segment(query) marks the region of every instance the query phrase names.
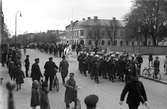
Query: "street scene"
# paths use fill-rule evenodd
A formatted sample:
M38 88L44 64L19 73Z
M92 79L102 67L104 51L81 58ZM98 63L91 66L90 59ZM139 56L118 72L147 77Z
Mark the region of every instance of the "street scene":
M18 0L14 1L6 0L1 0L0 3L0 98L0 109L166 109L167 105L166 101L167 99L167 0L102 0L77 0L79 1L71 0L40 0L36 1L30 0Z

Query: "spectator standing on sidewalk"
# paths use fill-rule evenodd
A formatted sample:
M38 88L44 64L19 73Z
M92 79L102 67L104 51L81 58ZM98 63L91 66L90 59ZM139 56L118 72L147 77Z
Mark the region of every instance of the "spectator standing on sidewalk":
M64 85L65 83L65 79L68 74L68 72L69 64L64 55L63 54L62 61L60 62L59 69L60 73L61 71L62 81Z
M42 88L40 90L40 109L50 109L50 107L48 95L49 91L48 90L48 85L47 81L46 81L42 83Z
M130 82L127 83L124 88L121 94L120 101L120 105L122 105L126 94L128 93L127 99L126 101L127 105L128 103L129 109L138 109L138 108L140 104L140 102L146 106L147 106L147 98L145 90L143 85L142 82L141 82L137 79L138 78L134 76L130 76Z
M32 109L36 109L36 107L40 105L40 98L39 94L40 96L39 91L39 84L38 80L34 80L32 84L31 97L31 102L30 107L31 105Z
M53 61L53 58L51 57L50 56L49 61L46 62L44 66L45 70L45 74L44 72L46 82L48 82L48 79L50 79L50 84L49 88L51 92L52 88L52 85L54 77L57 71L58 67Z
M29 55L26 55L26 59L24 60L25 64L25 69L26 77L29 77L28 73L30 64L29 57Z
M21 84L24 83L24 74L22 70L21 71L21 67L22 66L18 65L15 72L16 77L16 81L17 91L20 90L21 90Z
M39 58L37 58L36 57L35 62L32 66L31 71L31 77L33 81L36 80L38 80L40 83L40 79L42 76L40 68L38 64L39 64Z
M164 67L165 75L167 75L167 56L165 56Z

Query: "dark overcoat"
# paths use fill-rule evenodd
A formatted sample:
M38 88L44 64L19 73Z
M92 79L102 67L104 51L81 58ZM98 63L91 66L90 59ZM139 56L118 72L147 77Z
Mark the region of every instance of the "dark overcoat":
M135 105L137 106L141 103L139 102L145 103L143 102L147 101L147 98L145 90L143 85L142 82L138 81L130 81L132 82L128 82L125 86L121 94L120 100L123 101L125 97L126 94L128 93L126 101L126 103L130 105Z
M67 60L62 60L60 63L59 69L63 78L65 78L68 74L69 62L68 64Z
M36 63L35 62L32 66L31 70L31 74L32 80L38 80L39 82L40 78L41 77L42 77L41 71L39 65Z
M24 75L23 71L20 70L22 69L17 68L15 71L16 83L16 84L20 84L24 83Z

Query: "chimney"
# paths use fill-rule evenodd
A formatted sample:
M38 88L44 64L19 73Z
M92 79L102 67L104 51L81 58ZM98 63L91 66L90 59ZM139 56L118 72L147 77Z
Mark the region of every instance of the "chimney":
M94 20L97 20L98 18L98 16L94 16Z
M92 19L90 18L92 17L88 17L88 20Z
M81 19L84 21L85 21L85 18Z

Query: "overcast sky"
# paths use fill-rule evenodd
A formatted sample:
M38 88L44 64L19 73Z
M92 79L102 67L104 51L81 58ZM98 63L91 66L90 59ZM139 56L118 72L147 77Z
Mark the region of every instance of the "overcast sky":
M125 14L130 11L131 3L132 5L131 0L2 0L3 2L3 10L5 18L5 22L7 25L11 33L14 34L15 16L17 11L21 9L22 15L22 17L17 17L18 19L18 34L21 34L25 32L37 32L49 30L54 30L58 29L65 30L65 26L69 24L71 20L82 20L82 18L92 17L94 16L98 16L98 18L107 19L112 19L112 17L116 17L118 19L122 19Z

